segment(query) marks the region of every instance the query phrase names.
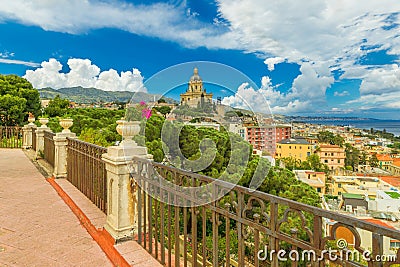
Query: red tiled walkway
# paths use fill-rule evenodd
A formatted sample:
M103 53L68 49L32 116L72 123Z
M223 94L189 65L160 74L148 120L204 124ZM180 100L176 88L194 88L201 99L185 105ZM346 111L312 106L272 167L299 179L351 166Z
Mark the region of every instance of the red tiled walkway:
M0 149L0 266L105 266L113 266L104 253L64 202L53 188L44 178L20 149Z

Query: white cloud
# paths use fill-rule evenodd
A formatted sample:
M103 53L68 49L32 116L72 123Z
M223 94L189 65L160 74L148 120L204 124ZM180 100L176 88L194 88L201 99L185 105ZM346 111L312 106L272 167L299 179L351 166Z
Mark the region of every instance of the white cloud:
M251 87L246 83L242 84L238 89L237 93L233 96L225 97L222 101L223 104L230 105L234 107L245 108L246 105L250 105L254 111L268 113L270 113L270 109L274 113L281 113L290 114L314 111L316 107L320 107L325 105L325 96L326 90L334 81L333 77L329 76L322 76L318 75L314 68L314 66L308 62L304 62L300 69L301 73L294 81L291 90L285 93L280 92L277 86L273 86L271 79L265 75L261 81L261 89L255 89Z
M188 10L185 3L177 4L159 3L135 5L122 1L103 1L95 0L91 1L73 0L45 1L34 1L16 0L12 1L0 0L0 21L15 21L22 24L38 26L45 30L77 34L84 33L93 29L110 28L115 28L130 32L135 34L159 38L176 42L189 47L205 46L211 48L238 48L238 43L228 28L216 25L203 23L196 18L196 13L190 11L187 17Z
M361 95L365 95L372 94L378 95L395 92L399 93L400 87L400 69L397 64L393 64L393 65L385 67L375 69L371 70L367 76L363 80L360 87L360 91Z
M400 56L400 39L398 35L399 27L389 27L400 23L400 0L365 1L361 0L311 0L307 1L285 0L278 1L266 0L217 0L218 14L213 23L202 22L189 8L184 1L174 1L167 3L156 3L144 5L136 5L117 0L109 1L94 0L90 1L72 0L48 1L0 0L0 21L13 21L24 24L38 26L46 30L79 34L95 29L106 28L114 28L140 35L154 37L175 42L187 47L195 47L204 46L208 48L238 49L263 55L266 59L265 63L270 71L274 70L276 64L283 62L295 62L302 66L302 73L295 81L290 92L280 95L275 88L272 93L274 97L279 97L282 102L275 104L275 108L293 107L287 110L304 109L316 102L321 103L325 97L324 93L333 81L331 72L337 69L345 72L339 79L350 78L362 79L361 96L371 93L379 95L384 92L390 92L397 87L397 75L386 66L376 66L360 65L358 60L371 51L387 50L389 54ZM119 80L123 88L122 74L118 78L111 70L98 81L98 86L110 87L113 81ZM84 75L85 79L81 77L49 77L51 82L66 79L65 83L71 83L75 79L90 85L97 76ZM369 77L375 76L380 73L384 75L383 86ZM138 79L133 72L126 75L127 82ZM310 66L303 67L308 61ZM366 51L365 47L372 48Z
M67 63L70 69L68 73L62 73L62 63L53 58L41 63L41 67L34 70L27 70L24 78L31 82L35 88L41 88L50 87L56 89L67 87L72 87L81 86L87 88L92 87L108 91L130 91L134 92L141 91L147 91L143 84L143 78L139 70L135 69L118 74L118 72L112 69L101 72L100 68L92 63L89 59L69 59Z
M15 54L14 52L4 51L5 52L0 52L0 63L8 64L23 65L31 67L37 67L41 65L39 64L34 62L26 61L22 60L14 59Z
M334 94L334 96L339 97L349 96L351 94L347 91L339 92L340 91L335 91Z
M218 0L220 16L229 22L232 30L238 37L245 49L260 53L264 53L266 58L265 63L270 71L274 70L275 65L282 57L288 62L294 62L304 66L304 62L311 63L295 81L291 92L285 94L284 101L276 106L271 102L272 109L290 112L296 109L306 109L314 103L321 103L325 98L326 89L334 82L331 71L338 70L345 72L340 78L362 79L361 94L366 93L390 92L398 88L398 80L394 70L388 71L386 65L380 66L361 65L359 59L372 51L387 50L389 54L400 56L400 40L398 36L398 27L390 27L400 23L400 2L396 0L368 1L355 0L345 1L321 0L299 1L288 0L276 1L252 0ZM328 105L318 105L313 107L318 111L328 110Z
M32 62L25 61L21 60L10 59L6 58L0 58L0 63L10 64L23 65L31 67L38 67L40 64Z
M285 59L281 57L274 57L272 58L267 58L264 62L267 66L268 64L268 69L269 71L273 71L275 69L275 65L276 65L280 63L284 62Z

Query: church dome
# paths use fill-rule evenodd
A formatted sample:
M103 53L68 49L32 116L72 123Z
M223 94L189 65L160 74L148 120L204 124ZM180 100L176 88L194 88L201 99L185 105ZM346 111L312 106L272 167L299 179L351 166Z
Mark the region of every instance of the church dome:
M194 68L194 70L193 74L190 79L190 81L201 81L201 79L198 73L198 69L196 68Z

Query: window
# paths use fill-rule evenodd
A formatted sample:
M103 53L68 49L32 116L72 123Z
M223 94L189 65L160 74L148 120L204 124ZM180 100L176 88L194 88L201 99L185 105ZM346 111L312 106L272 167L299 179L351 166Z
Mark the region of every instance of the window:
M340 158L339 160L338 158L337 163L341 163Z
M390 242L390 246L391 250L393 247L393 249L398 248L400 248L400 242L396 240L397 241L391 240Z
M324 160L325 163L329 163L328 162L327 158L326 160Z
M317 188L317 192L320 193L321 193L321 188Z
M342 184L340 183L338 183L338 188L342 188Z
M289 146L289 149L291 149L291 146Z
M327 156L327 153L325 153L325 156Z

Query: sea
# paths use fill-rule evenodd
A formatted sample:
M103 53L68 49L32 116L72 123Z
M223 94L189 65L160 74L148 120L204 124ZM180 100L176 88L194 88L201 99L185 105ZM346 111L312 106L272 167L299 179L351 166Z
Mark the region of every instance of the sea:
M372 128L378 130L386 130L386 132L392 133L396 136L400 136L400 120L390 120L368 119L350 119L342 118L339 120L324 118L317 119L319 120L314 119L310 119L298 120L300 121L308 123L325 125L348 126L360 129L365 129L369 130Z

